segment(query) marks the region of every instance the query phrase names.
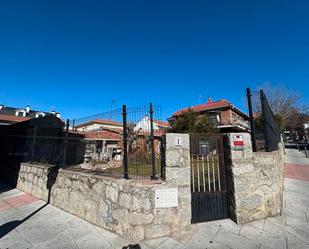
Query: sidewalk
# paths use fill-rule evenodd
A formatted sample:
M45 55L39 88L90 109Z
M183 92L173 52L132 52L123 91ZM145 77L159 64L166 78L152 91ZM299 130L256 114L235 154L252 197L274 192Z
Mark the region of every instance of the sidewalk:
M123 245L128 245L128 241L112 233L91 224L75 216L61 210L51 205L46 205L46 203L16 189L8 189L8 185L0 184L0 248L14 248L19 249L34 248L53 248L57 249L76 248L87 248L91 249L104 248L122 248Z
M308 193L309 187L309 180L300 180L294 173L305 167L305 171L309 170L309 161L305 160L294 150L287 150L287 166L294 169L286 171L284 198L284 204L282 216L257 221L244 225L237 225L229 219L212 222L202 223L193 226L193 230L190 234L177 238L168 237L144 241L139 244L142 249L169 248L182 249L186 248L191 249L232 249L302 249L309 248L309 197ZM0 238L0 248L53 248L57 249L74 248L85 248L89 249L106 248L121 248L131 243L123 238L78 218L31 196L15 189L8 189L6 185L0 185Z

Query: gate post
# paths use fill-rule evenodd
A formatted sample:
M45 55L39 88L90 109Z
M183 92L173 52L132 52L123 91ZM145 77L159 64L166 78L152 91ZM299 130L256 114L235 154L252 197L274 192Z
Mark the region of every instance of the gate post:
M189 134L170 133L166 133L166 181L167 187L173 188L177 188L178 192L178 220L174 220L177 222L178 233L186 232L191 230L191 201L190 178L190 149Z
M253 152L252 147L250 133L231 133L226 134L225 149L225 159L227 175L228 196L229 212L230 218L240 225L255 220L280 215L283 201L282 197L283 191L283 171L284 155L281 144L279 144L280 149L272 152Z

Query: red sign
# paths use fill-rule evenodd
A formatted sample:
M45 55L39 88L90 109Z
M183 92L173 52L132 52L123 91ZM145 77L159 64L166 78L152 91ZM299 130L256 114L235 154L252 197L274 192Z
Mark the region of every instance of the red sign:
M242 135L234 135L233 140L234 146L238 146L236 147L242 146L240 147L244 146L244 143Z

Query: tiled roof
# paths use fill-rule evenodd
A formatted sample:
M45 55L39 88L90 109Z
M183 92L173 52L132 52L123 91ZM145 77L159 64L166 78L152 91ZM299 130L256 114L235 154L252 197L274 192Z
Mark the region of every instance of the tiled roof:
M95 132L81 132L79 133L84 135L86 139L96 139L113 140L120 141L121 139L121 135L118 133L113 132L104 130L103 131Z
M32 118L28 117L15 116L9 115L0 115L0 120L2 121L17 122L27 121L28 120Z
M160 137L166 134L166 131L162 130L154 130L154 136L156 137ZM151 132L149 131L141 131L137 133L137 135L142 136L151 135Z
M154 124L155 123L159 126L163 127L167 127L165 128L169 127L169 123L167 122L162 121L158 120L154 120Z
M0 109L0 115L6 115L15 116L16 111L25 110L26 112L26 108L19 108L7 106L1 105L2 107ZM33 110L30 109L28 113L26 113L26 117L35 118L37 113L44 113L46 115L51 114L51 112L49 112Z
M107 125L122 126L122 123L120 122L115 121L111 120L99 119L94 119L96 120L91 120L84 123L83 123L76 125L76 128L82 127L93 124L100 124L104 125L105 124Z
M173 113L172 117L178 116L186 112L190 109L191 109L196 112L198 112L212 110L225 107L232 107L232 104L226 100L224 99L221 100L212 102L210 102L203 104L194 106L189 108L185 108L175 112L176 113Z
M123 131L123 127L116 128L108 127L100 127L100 130L104 131L103 130L114 132L119 133L121 133Z

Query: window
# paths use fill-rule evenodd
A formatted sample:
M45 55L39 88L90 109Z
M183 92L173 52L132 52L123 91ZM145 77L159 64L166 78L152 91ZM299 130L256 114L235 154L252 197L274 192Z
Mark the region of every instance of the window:
M197 154L202 155L208 155L210 152L210 148L209 141L205 140L200 140L199 143L199 153Z
M26 115L26 111L24 110L17 110L15 113L16 116L25 117Z
M45 115L45 113L37 113L36 116L36 118L40 117L44 117Z

